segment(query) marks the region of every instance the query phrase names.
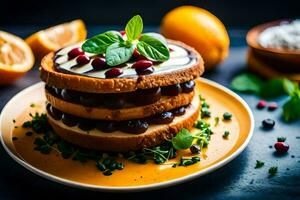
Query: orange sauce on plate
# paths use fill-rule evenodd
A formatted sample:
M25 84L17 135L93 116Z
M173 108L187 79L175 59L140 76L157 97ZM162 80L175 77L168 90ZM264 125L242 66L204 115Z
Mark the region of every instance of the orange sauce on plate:
M158 165L150 161L146 164L137 164L120 158L118 161L122 161L125 166L123 170L115 170L111 176L105 176L95 167L95 161L90 161L83 163L69 159L63 159L57 152L53 151L48 155L41 154L40 152L33 150L33 143L37 135L27 136L25 134L28 130L20 126L23 122L30 119L29 113L40 112L44 111L44 102L37 102L33 108L29 108L15 120L18 127L14 129L13 133L18 139L13 142L16 150L20 157L33 166L50 174L66 179L77 182L101 186L114 186L118 187L127 186L139 186L157 183L172 180L201 171L219 162L229 156L239 148L247 138L251 126L250 121L250 117L246 109L241 102L231 95L220 89L204 82L200 80L197 84L197 89L206 100L209 105L212 115L208 120L211 124L214 133L211 137L208 147L203 149L200 155L202 161L190 166L178 166L173 169L172 164L179 161L180 155L164 164ZM227 121L223 121L223 112L229 112L233 114L232 120ZM181 155L191 156L190 150L177 152ZM224 139L223 136L225 130L231 131L228 139ZM215 126L214 117L220 117L219 124Z

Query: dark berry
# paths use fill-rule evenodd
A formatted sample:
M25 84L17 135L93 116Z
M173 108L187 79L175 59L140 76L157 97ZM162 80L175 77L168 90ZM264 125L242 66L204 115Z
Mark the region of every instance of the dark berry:
M54 88L54 92L57 97L61 97L61 93L62 89L58 88Z
M97 129L101 131L106 133L110 133L118 130L118 127L116 122L110 121L99 121L96 126Z
M189 93L193 91L195 87L195 83L192 79L192 81L184 82L186 83L181 83L180 85L182 89L182 92L185 93Z
M193 144L190 148L191 153L194 154L199 154L201 150L200 146L195 144Z
M93 94L82 94L79 99L79 100L81 104L86 106L93 107L100 105L101 105L102 101L101 97L99 95Z
M275 148L277 153L282 154L286 153L289 149L289 145L284 142L276 142L274 146Z
M278 106L276 102L271 102L268 106L268 110L271 111L275 110L279 107Z
M49 104L47 104L46 108L49 114L52 118L56 120L60 120L62 117L63 113L59 110L55 108Z
M185 107L181 107L174 109L170 112L172 112L174 116L180 116L185 114L185 109L186 111Z
M150 119L150 122L156 124L168 124L172 122L174 118L174 114L173 116L172 112L164 112L155 116Z
M147 122L146 121L138 120L130 120L126 122L124 122L122 123L120 129L122 131L127 133L138 134L144 133L146 130L147 132L147 130L149 126Z
M90 58L86 55L80 55L76 58L76 62L81 65L84 65L89 63L90 62Z
M81 49L77 48L76 48L72 49L72 50L68 52L68 58L71 59L72 59L80 55L84 55L84 53Z
M162 94L168 96L177 96L180 92L181 94L181 89L180 84L177 84L173 85L162 87Z
M105 76L108 78L112 78L120 76L123 72L123 70L119 68L111 68L113 69L109 69L109 70L105 72Z
M94 58L91 64L94 70L101 70L106 68L107 66L104 58L103 58L98 57Z
M81 130L88 131L89 131L95 128L95 122L93 120L81 119L80 118L78 126Z
M262 127L266 129L272 129L274 127L275 123L275 121L271 119L266 119L262 121Z
M78 122L78 118L74 116L64 113L62 116L62 122L66 125L70 127L76 126Z
M153 66L153 62L149 60L140 60L136 62L132 65L132 68L139 70L148 68L152 66Z
M153 103L157 101L161 98L161 90L158 86L157 88L153 88L149 89L138 90L132 94L131 99L132 102L136 105L147 105Z
M267 103L266 101L262 100L260 100L257 105L256 107L259 109L262 109L266 107Z
M62 89L61 94L62 98L67 101L76 101L78 98L79 97L77 92L70 90L66 89Z
M145 75L150 74L154 72L154 68L152 67L147 67L149 68L141 69L136 69L136 73L139 75Z

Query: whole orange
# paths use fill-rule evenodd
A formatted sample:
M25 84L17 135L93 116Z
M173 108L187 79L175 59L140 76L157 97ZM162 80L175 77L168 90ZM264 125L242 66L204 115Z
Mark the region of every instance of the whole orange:
M183 42L193 47L200 53L203 58L205 62L205 68L209 70L213 68L227 57L229 50L229 37L225 27L221 21L215 16L206 10L198 7L192 6L181 6L167 13L163 18L161 26L161 33L166 37L174 40L178 40Z

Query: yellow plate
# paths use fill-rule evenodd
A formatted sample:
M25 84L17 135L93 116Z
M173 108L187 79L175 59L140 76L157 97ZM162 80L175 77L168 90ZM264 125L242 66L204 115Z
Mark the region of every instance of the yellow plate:
M66 160L53 151L48 155L43 155L38 152L33 150L33 143L35 136L28 137L24 134L26 130L22 128L13 128L21 125L28 117L28 113L37 111L44 112L45 97L44 92L44 83L38 83L26 89L18 94L10 100L3 110L0 119L1 140L4 147L8 154L17 162L31 171L43 177L66 185L89 189L105 191L117 191L121 192L146 190L162 188L188 181L213 171L223 166L242 152L250 140L253 132L254 124L253 116L247 104L236 94L222 86L214 82L202 78L197 80L197 89L209 104L212 115L210 119L214 133L211 138L209 146L203 150L200 155L201 159L199 163L186 167L180 167L172 168L170 163L174 163L174 159L163 165L157 165L152 163L144 164L136 164L125 160L125 168L119 171L115 171L112 176L105 176L95 168L95 162L91 161L83 164L70 159ZM228 121L222 121L222 114L227 111L233 114L232 120ZM225 130L230 131L229 139L224 139L222 136ZM218 125L214 127L214 118L219 116L220 120ZM12 142L12 135L18 136L18 140ZM190 151L183 151L179 154L190 155ZM30 107L33 102L36 106ZM12 123L15 118L17 123Z

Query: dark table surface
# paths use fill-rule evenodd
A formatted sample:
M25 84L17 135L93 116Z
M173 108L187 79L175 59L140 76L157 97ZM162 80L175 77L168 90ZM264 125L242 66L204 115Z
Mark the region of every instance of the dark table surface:
M137 193L122 194L102 193L72 188L49 181L38 176L30 172L15 162L7 155L2 147L0 150L0 199L33 199L37 198L44 199L79 199L154 199L158 198L179 199L280 199L300 199L300 121L288 124L284 123L281 118L281 109L272 112L256 110L255 106L259 98L248 94L240 94L244 100L248 103L253 112L255 120L255 128L253 137L248 146L237 158L219 170L190 182L164 189L153 191ZM230 54L227 60L213 72L207 73L203 76L228 87L231 80L235 75L245 70L246 66L245 56L247 48L245 41L246 30L240 29L230 29L231 45ZM7 102L17 93L23 89L39 81L37 66L24 77L12 85L4 87L0 87L0 111ZM287 155L279 157L274 154L274 148L269 148L269 146L274 144L278 136L287 137L287 141L291 147ZM2 29L16 34L22 37L25 37L42 27L2 27ZM266 132L260 128L261 121L266 118L271 118L277 121L274 130ZM103 31L112 29L112 27L88 27L90 36ZM268 178L268 169L273 166L278 166L278 173L273 178ZM257 160L265 161L265 166L260 169L253 169ZM274 100L281 106L286 99L285 97ZM147 30L157 30L152 27L148 27Z

